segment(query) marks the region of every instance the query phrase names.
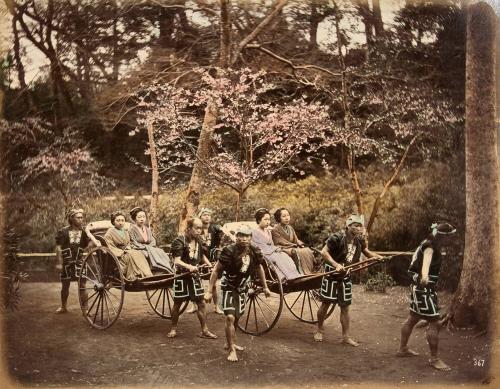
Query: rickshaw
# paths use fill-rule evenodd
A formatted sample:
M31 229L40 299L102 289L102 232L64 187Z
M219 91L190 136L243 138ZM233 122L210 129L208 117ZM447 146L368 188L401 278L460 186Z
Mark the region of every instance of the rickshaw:
M79 301L84 317L93 328L103 330L112 326L118 318L122 309L126 292L145 292L149 305L157 315L165 319L171 319L171 308L173 304L173 298L172 287L176 279L184 277L190 274L189 272L179 274L163 271L152 276L130 281L125 279L119 264L118 258L106 247L106 243L103 237L108 228L112 226L110 221L97 221L88 224L89 231L100 241L101 245L90 250L77 265ZM202 278L208 278L210 274L206 266L199 266L199 273ZM186 309L188 302L186 301L180 306L180 314ZM125 229L130 228L126 222Z
M325 274L332 274L337 272L321 273L322 265L318 267L314 273L309 275L304 275L295 279L280 282L273 264L266 260L264 266L267 285L271 292L271 296L267 298L263 296L263 289L259 280L252 278L250 282L244 315L239 319L238 326L242 332L256 336L262 335L268 332L275 326L279 319L285 304L290 313L302 322L313 324L317 324L317 312L320 305L319 290L321 286L322 279ZM225 235L229 237L232 241L236 241L236 232L243 223L251 228L256 228L256 222L234 222L225 224L222 229ZM359 271L375 264L380 263L380 259L368 259L344 267L352 273ZM332 304L327 312L327 319L333 312L336 304ZM314 247L310 247L316 255L320 255L320 251Z

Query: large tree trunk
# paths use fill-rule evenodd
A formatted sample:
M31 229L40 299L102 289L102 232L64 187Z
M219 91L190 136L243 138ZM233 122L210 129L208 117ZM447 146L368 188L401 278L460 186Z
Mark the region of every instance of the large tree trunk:
M314 2L312 3L311 4L311 13L309 19L309 37L308 50L313 50L317 49L318 46L317 41L317 33L320 20L320 18L317 11L317 6Z
M367 49L367 57L369 58L371 52L373 48L373 32L372 15L371 11L369 7L368 0L356 0L359 15L361 16L365 29L365 33Z
M158 215L159 185L159 174L157 156L155 139L154 138L154 129L152 124L148 124L147 129L150 157L152 173L151 178L152 176L151 202L150 203L150 227L155 235L157 231Z
M203 182L203 165L197 161L207 160L210 155L210 148L214 129L217 119L218 110L214 102L210 101L207 105L205 112L204 120L201 131L196 154L196 162L193 169L185 200L181 211L179 227L179 232L183 232L185 230L187 219L196 214L200 202Z
M372 0L373 10L373 24L375 31L376 37L380 37L384 35L384 30L382 17L380 5L380 1L378 0Z
M464 262L458 290L455 295L451 311L454 324L460 326L476 325L478 329L486 329L492 324L493 294L492 286L494 281L492 269L499 264L498 181L497 135L495 125L495 29L496 17L491 7L484 3L469 5L467 20L466 87L466 124L465 128L466 182L466 221Z

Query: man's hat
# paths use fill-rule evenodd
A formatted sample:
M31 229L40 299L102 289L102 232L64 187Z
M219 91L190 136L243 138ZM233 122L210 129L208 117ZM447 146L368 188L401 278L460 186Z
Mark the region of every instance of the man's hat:
M364 225L364 216L362 215L351 214L353 215L349 216L347 220L346 221L346 227L348 227L352 224L354 223L358 223L362 225Z
M72 208L66 213L66 217L68 220L74 216L79 213L84 213L83 209Z
M439 224L434 222L431 226L431 232L433 236L437 236L438 234L443 235L450 235L456 233L456 228L450 224L448 223L443 223Z
M248 236L252 235L252 231L250 227L244 224L239 226L236 232L236 235L244 235Z
M203 214L208 214L210 215L214 212L211 209L207 208L203 208L199 211L198 215L199 219Z

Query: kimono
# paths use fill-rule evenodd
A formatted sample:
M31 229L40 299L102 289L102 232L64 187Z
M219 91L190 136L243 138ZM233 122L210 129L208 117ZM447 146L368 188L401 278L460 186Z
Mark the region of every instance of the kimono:
M282 250L293 258L296 256L298 260L297 263L299 272L303 274L309 274L313 273L316 261L312 250L306 247L302 248L298 247L301 243L298 239L293 227L289 225L285 226L278 224L272 229L272 237L275 245L282 248Z
M296 278L300 276L294 263L290 256L288 256L284 251L277 251L280 247L274 246L272 238L271 231L267 228L264 232L259 228L252 230L252 243L260 249L264 257L273 264L275 268L280 281L289 280Z
M133 281L139 278L152 276L152 272L146 259L140 251L136 250L131 247L129 233L125 230L119 230L112 226L105 234L104 236L107 246L118 259L120 266L125 278L129 281Z
M73 230L69 225L59 230L56 236L56 244L61 247L61 250L63 262L60 277L61 281L74 280L78 279L82 264L82 255L84 250L88 245L91 240L90 239L84 229Z
M136 224L131 224L129 232L132 247L142 253L148 260L152 269L172 273L173 271L170 259L167 253L156 246L156 240L152 233L151 229L147 226L144 226L142 230Z

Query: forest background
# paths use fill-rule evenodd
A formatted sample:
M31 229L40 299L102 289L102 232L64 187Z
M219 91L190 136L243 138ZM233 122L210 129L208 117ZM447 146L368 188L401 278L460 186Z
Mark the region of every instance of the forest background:
M53 250L55 233L65 222L65 211L74 206L84 207L87 221L107 219L112 211L140 205L149 208L152 182L152 149L157 155L160 191L155 218L158 240L165 245L177 234L187 189L197 161L205 183L198 205L213 208L216 221L252 220L255 208L289 207L297 233L306 243L319 247L329 233L342 228L346 216L352 212L363 212L370 223L370 247L376 251L413 250L428 232L431 222L447 221L457 226L457 237L449 251L442 286L453 291L458 284L463 258L465 206L464 145L465 21L464 3L457 1L425 2L413 1L240 1L53 1L10 2L12 48L2 63L1 77L3 92L1 141L3 154L2 185L6 230L20 235L20 251L43 252ZM219 114L213 129L209 155L200 156L198 140L207 123L207 109L215 100ZM229 12L231 23L224 23L223 8Z

